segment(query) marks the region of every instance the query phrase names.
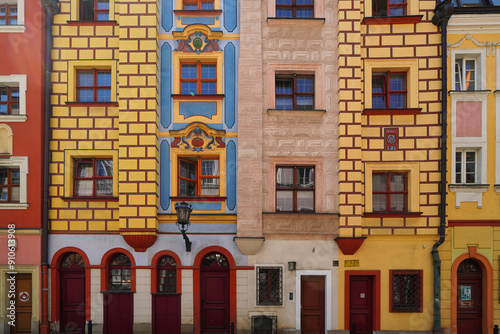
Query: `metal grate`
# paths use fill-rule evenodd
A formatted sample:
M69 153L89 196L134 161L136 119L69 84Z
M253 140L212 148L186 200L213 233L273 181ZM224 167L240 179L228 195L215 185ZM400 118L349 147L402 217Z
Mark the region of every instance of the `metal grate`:
M257 283L257 287L256 291L257 295L257 305L282 305L282 267L257 267L257 275L256 279Z
M252 334L276 334L277 332L277 317L275 316L252 316Z
M422 270L393 270L391 275L392 285L392 312L422 312Z

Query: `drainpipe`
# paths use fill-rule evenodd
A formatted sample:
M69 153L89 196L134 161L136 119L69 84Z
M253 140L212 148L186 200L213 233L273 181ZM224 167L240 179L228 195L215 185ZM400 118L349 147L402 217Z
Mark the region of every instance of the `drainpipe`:
M431 252L433 260L434 276L434 321L433 330L435 334L441 332L441 311L440 307L441 297L441 262L438 247L445 242L446 220L446 191L447 143L447 23L453 12L454 7L450 0L441 1L437 0L437 5L434 11L435 14L432 19L432 23L437 26L441 26L442 44L441 48L442 54L442 118L441 161L441 188L440 215L439 240L434 244Z
M44 150L43 173L43 208L42 217L43 221L42 238L42 315L41 334L45 334L49 333L50 323L48 317L48 272L49 268L48 257L48 218L49 196L49 152L50 130L50 125L51 107L50 103L51 87L51 59L52 37L52 27L54 15L58 14L60 10L59 5L59 0L41 0L42 5L47 15L46 22L46 38L45 73L45 105L44 128Z

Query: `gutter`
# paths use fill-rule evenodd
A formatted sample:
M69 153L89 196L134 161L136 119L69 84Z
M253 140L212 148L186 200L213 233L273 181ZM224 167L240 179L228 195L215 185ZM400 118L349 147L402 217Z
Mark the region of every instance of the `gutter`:
M441 262L438 247L445 242L446 222L446 198L447 154L447 62L447 27L448 21L453 13L454 7L450 0L438 1L437 5L434 11L435 14L432 19L432 23L437 26L441 26L442 44L441 48L442 54L442 124L441 129L442 133L441 146L441 180L440 191L441 195L440 208L439 240L434 244L431 252L433 260L434 276L434 316L433 333L441 333Z
M51 60L52 38L52 28L54 15L58 14L60 10L59 5L59 0L41 0L42 5L47 15L46 20L46 38L45 73L45 106L44 129L44 149L43 172L43 208L42 217L43 221L42 240L42 303L41 311L42 311L40 334L44 334L49 333L50 328L50 323L48 317L48 272L49 268L48 257L48 225L49 221L48 217L49 199L49 153L50 131L51 103L50 105L51 85Z

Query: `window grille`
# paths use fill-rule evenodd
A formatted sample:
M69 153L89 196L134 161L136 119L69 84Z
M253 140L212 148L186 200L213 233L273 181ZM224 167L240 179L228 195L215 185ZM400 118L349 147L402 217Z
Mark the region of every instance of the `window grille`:
M422 270L391 270L392 292L392 306L391 308L392 312L422 312Z
M257 305L282 305L282 267L258 267L257 270L257 290L256 288L257 296Z
M277 332L277 317L275 316L252 316L252 334L276 334Z

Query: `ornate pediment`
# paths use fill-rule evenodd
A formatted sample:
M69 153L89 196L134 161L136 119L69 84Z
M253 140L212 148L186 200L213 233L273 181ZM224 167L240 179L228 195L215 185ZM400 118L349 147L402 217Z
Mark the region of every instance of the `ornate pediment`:
M172 148L177 148L183 150L187 150L199 153L208 150L214 150L220 148L225 148L225 144L222 139L226 132L222 130L215 130L202 123L197 122L191 124L183 130L169 131L174 136L174 140L171 145Z
M195 31L193 34L189 35L187 39L181 40L177 40L177 47L175 51L189 52L193 52L197 54L204 52L209 52L220 51L217 39L210 39L207 35L200 31Z

